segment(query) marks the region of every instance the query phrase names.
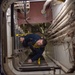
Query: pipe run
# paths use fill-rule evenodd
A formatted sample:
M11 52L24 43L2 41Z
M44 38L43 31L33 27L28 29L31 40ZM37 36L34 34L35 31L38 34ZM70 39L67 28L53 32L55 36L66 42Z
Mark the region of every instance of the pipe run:
M70 27L70 25L66 27L61 30L50 37L50 39L54 37L55 36L59 36L57 35L62 34L67 31Z
M52 29L51 34L55 33L55 32L59 30L57 29L61 29L67 25L72 23L73 24L72 22L74 21L74 17L72 17L72 15L74 12L74 10L70 10L68 14L67 12L67 14L56 26ZM73 16L74 16L74 15L73 14Z
M43 6L43 10L42 8L41 13L44 14L46 13L45 9L46 10L47 5L49 5L49 3L53 0L46 0L46 1Z
M68 2L64 4L64 6L57 16L53 22L51 27L53 27L58 20L65 10L68 10L71 6L73 2L69 3L71 2Z
M70 19L69 14L66 14L64 18L52 29L55 29L67 19L68 21L69 17Z
M55 29L52 29L52 30L49 36L50 36L57 31L61 29L68 24L68 19L67 19Z
M59 14L61 14L57 16L56 19L55 19L47 30L48 31L50 29L54 29L52 28L56 26L55 25L59 22L60 22L60 21L67 13L68 12L72 9L72 6L73 2L69 3L68 2L67 6L65 5Z
M63 38L68 35L68 34L70 31L73 32L75 28L74 27L72 28L66 32L66 33L56 37L56 38L50 40L49 42L58 40L59 39Z
M75 27L74 23L75 25L75 22L73 22L73 23L68 25L68 23L63 29L59 29L61 30L57 32L51 36L52 35L48 35L52 37L49 38L51 38L58 35L63 33L70 29L71 28Z
M66 33L62 35L50 40L50 41L48 42L55 41L66 36L68 34Z
M65 7L63 11L61 10L63 12L58 13L61 14L57 17L56 17L54 25L52 25L52 28L64 17L71 8L72 7L72 3L71 3L67 5L67 3L65 3Z

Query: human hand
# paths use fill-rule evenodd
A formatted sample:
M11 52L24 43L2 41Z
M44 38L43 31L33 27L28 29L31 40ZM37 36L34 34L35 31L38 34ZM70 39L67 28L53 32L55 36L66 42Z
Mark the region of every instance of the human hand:
M32 63L32 60L30 59L28 59L28 63Z

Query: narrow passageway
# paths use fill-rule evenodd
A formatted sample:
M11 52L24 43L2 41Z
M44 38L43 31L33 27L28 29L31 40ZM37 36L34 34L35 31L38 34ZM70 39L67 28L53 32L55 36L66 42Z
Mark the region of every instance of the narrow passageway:
M75 69L72 67L75 66L74 50L75 40L75 1L73 0L25 0L19 1L13 0L15 1L9 0L8 1L4 1L5 3L3 4L2 2L2 20L1 24L2 28L1 30L2 34L1 33L2 45L2 55L0 54L2 57L3 63L3 67L7 74L8 75L37 75L35 74L42 75L54 75L59 74L57 75L72 73L71 71L69 73L69 70L71 70L74 72L75 70L73 70L71 69ZM35 61L32 60L32 56L33 58L34 54L37 55L37 51L39 53L38 55L39 58L36 57ZM36 40L34 36L28 37L26 38L27 35L31 35L29 34L35 34L37 39ZM41 41L39 44L38 40L41 39ZM45 46L44 44L44 40L48 40L47 41L47 42L45 41ZM4 33L5 31L5 35Z
M38 64L38 60L30 64L26 62L28 61L26 61L27 59L25 57L24 53L25 55L25 53L21 51L21 53L16 57L14 57L14 65L17 69L18 70L22 72L26 72L27 70L27 72L32 71L30 72L35 71L39 71L37 72L42 71L49 71L49 73L54 74L65 74L65 73L60 66L59 66L55 63L48 57L45 55L44 57L44 53L42 58L41 56L40 63L41 64ZM28 51L28 50L27 49L27 51ZM27 52L26 53L27 55Z

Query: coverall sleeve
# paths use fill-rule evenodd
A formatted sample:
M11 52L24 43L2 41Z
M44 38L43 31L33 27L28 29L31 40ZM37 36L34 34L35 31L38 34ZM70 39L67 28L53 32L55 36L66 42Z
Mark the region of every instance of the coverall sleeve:
M29 41L32 36L32 34L29 34L25 36L25 41Z
M38 48L38 51L35 56L30 59L33 61L37 60L40 56L42 56L43 51L44 53L44 48Z
M32 41L32 40L34 36L33 34L29 34L24 37L26 42L28 43L28 42Z

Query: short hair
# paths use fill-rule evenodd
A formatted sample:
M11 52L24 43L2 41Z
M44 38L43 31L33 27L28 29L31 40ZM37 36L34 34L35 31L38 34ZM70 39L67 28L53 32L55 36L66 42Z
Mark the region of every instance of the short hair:
M43 42L43 46L46 46L47 44L47 40L44 38L42 38Z

